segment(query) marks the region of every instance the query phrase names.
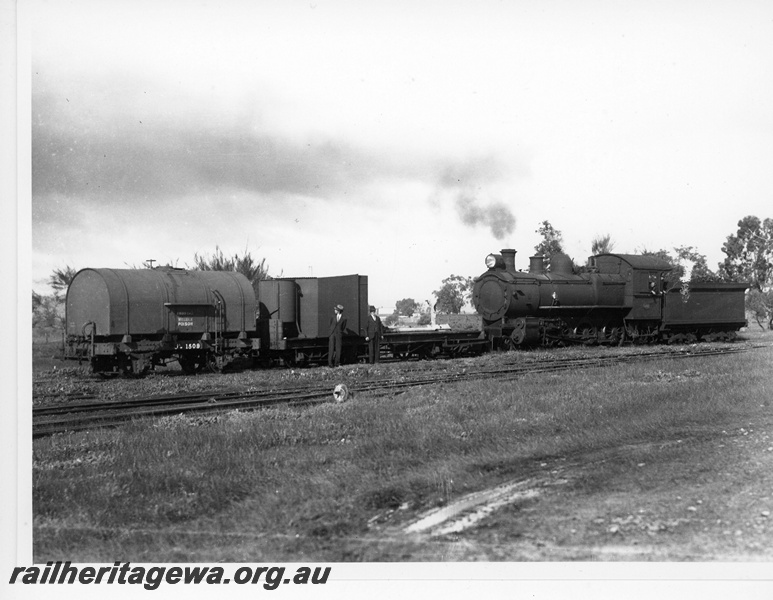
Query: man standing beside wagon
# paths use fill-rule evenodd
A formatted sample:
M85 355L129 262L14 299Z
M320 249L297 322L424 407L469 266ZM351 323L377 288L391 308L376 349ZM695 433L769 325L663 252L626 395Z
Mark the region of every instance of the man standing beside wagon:
M334 315L331 317L329 331L328 364L329 367L336 367L340 366L342 349L343 333L346 329L347 322L343 314L344 307L340 304L334 306Z
M368 341L369 361L371 365L379 362L380 346L383 330L383 326L380 318L376 313L376 308L373 306L369 306L369 314L365 328L366 336L366 341Z

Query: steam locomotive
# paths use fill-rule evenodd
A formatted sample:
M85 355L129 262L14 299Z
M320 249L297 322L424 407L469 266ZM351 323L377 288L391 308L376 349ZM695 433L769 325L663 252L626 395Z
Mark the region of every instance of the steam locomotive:
M734 339L737 330L745 325L744 293L748 285L743 283L683 283L671 276L672 266L655 256L623 254L602 254L590 257L584 272L575 273L571 259L562 253L552 256L549 271L542 256L531 257L528 272L516 271L514 249L503 249L500 254L488 254L485 262L488 269L477 280L473 289L473 304L483 320L483 328L493 347L512 348L532 345L583 344L619 344L626 340L637 342L665 341L670 343Z

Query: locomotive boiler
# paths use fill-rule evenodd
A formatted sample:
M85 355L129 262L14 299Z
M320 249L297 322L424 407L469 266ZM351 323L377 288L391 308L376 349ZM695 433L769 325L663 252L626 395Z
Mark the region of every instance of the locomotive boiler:
M745 325L744 294L747 285L742 283L693 283L688 286L671 278L672 266L665 261L650 255L603 254L590 257L585 268L576 270L568 256L561 254L552 256L549 271L542 256L531 257L528 273L515 269L515 250L505 249L499 254L490 254L486 259L487 271L478 278L473 290L473 305L483 318L485 331L496 347L514 347L532 345L619 343L627 339L635 342L731 339L739 328Z

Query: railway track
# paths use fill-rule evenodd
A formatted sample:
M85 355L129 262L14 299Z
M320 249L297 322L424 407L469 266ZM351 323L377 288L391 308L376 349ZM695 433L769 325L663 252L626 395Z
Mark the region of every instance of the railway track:
M246 390L234 390L217 393L208 392L191 394L163 395L107 401L85 398L81 401L33 408L33 438L59 433L120 425L131 419L175 414L235 410L250 410L280 405L305 405L336 400L330 383L266 391ZM504 362L493 368L463 368L456 372L441 371L413 372L407 377L393 378L347 383L343 395L343 399L351 393L366 393L377 396L391 395L419 386L493 378L500 380L516 379L527 374L546 373L668 358L691 358L738 353L765 346L754 345L713 348L685 348L644 352L636 354L615 354L574 358L561 358L535 362ZM341 394L341 387L336 393Z

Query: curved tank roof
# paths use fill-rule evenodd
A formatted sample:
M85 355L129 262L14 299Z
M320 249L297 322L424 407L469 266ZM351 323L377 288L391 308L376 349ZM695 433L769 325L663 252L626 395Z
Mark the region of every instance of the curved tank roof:
M256 300L252 286L245 276L234 272L218 271L194 271L165 267L151 269L129 269L87 268L77 272L68 289L66 304L66 328L68 334L81 335L85 323L94 323L97 335L151 334L208 332L216 327L222 331L249 331L254 329Z
M595 259L607 257L611 257L618 258L627 263L634 269L667 271L673 269L673 266L664 260L655 256L649 255L627 254L619 254L607 253L593 256Z

